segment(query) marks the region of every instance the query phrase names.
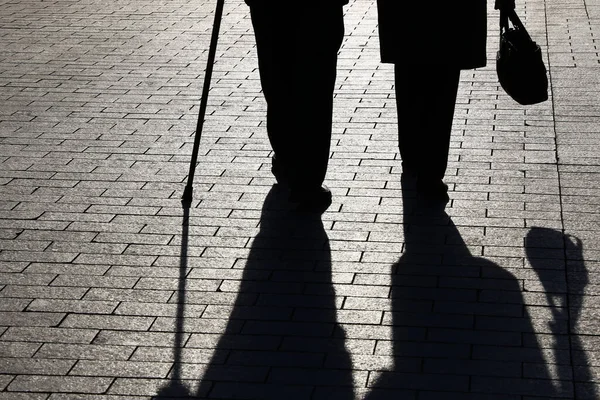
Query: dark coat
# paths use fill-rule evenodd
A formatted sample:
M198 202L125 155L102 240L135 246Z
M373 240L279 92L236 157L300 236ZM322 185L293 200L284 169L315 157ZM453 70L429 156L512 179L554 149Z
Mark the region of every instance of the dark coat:
M342 5L344 5L348 4L349 0L312 0L318 4L322 5L324 1L331 3ZM290 0L245 0L246 4L250 6L259 3L272 2L270 1L279 2L286 2ZM308 0L306 3L310 3Z
M463 70L486 66L487 0L429 1L420 0L412 1L387 0L377 0L381 57L383 63L394 63L443 64L457 66Z

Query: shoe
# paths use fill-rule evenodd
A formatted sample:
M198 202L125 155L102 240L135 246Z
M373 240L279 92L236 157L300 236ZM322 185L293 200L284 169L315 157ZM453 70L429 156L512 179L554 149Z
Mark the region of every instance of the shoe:
M417 184L417 175L411 172L407 171L403 171L400 178L401 186L402 190L408 191L412 191L416 190Z
M429 180L417 179L417 193L420 198L427 201L440 202L446 203L449 201L448 190L448 186L441 180Z
M274 154L271 161L272 161L271 171L275 178L278 184L286 187L289 183L288 173L280 160Z
M297 204L297 210L299 211L315 213L324 213L332 203L332 196L331 191L324 185L320 187L310 188L291 188L290 201Z

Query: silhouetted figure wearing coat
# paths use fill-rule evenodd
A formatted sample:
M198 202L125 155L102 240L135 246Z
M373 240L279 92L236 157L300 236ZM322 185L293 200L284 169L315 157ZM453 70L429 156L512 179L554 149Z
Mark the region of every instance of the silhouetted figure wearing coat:
M438 1L434 3L423 1L378 0L379 36L382 62L395 64L395 85L399 131L399 146L403 168L403 179L415 182L419 193L427 198L448 201L447 187L442 180L446 171L452 124L459 80L460 70L486 66L486 47L487 13L485 0Z
M278 182L291 188L291 199L299 203L301 208L323 210L331 204L331 194L327 188L322 186L326 173L329 156L332 124L333 95L336 76L337 54L343 39L344 31L342 6L349 0L306 1L302 2L259 0L245 0L250 7L252 22L255 34L261 83L267 106L267 133L274 152L272 171Z

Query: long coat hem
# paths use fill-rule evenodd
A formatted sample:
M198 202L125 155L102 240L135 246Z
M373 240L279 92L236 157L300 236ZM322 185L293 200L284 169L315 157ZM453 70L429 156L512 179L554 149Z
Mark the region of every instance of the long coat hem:
M487 11L486 0L461 0L457 2L441 1L434 4L425 1L407 2L396 0L377 0L381 59L382 63L429 65L446 65L466 69L471 69L485 66L487 62L486 44L487 36Z

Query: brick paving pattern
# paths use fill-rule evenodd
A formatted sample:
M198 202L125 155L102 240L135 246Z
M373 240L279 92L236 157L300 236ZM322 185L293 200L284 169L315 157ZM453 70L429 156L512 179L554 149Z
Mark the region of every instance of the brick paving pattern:
M227 1L191 209L181 207L212 22L214 1L0 0L0 400L100 400L168 398L485 400L600 399L600 351L598 286L600 282L600 152L600 3L592 0L517 0L518 12L546 55L551 81L551 100L535 106L521 107L500 90L494 69L498 13L489 6L489 67L462 73L447 177L451 200L444 215L431 216L403 213L412 201L401 194L392 66L379 64L375 1L353 0L346 10L346 35L339 59L331 161L327 179L335 201L321 219L287 212L270 173L270 150L264 126L265 104L260 91L253 35L246 5L240 0Z

